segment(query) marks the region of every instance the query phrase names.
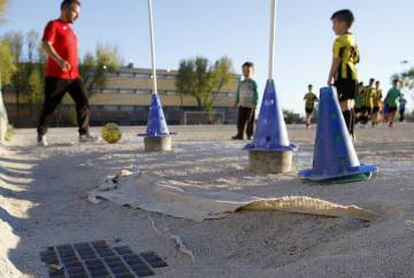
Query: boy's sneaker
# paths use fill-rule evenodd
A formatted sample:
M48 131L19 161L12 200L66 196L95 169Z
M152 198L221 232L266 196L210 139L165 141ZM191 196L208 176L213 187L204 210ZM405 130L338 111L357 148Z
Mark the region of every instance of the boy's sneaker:
M232 137L232 140L243 140L243 137L241 137L237 135L236 135Z
M93 136L89 133L85 133L87 134L81 134L79 137L79 142L82 143L94 143L99 141L99 139L97 137Z
M37 144L40 146L44 146L44 147L48 146L47 138L46 135L44 135L38 134L37 139Z

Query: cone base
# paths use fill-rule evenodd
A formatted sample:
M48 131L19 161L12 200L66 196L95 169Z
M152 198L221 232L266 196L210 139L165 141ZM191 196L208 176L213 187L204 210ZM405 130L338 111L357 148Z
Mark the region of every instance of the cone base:
M171 146L172 143L171 136L149 136L144 138L145 152L164 152L171 151L172 147Z
M271 151L249 151L250 170L260 173L276 173L274 174L291 172L293 152L291 151L283 151L279 152Z
M270 144L265 146L260 146L254 143L249 143L242 149L245 150L249 151L268 152L281 152L296 151L300 148L296 144L292 143L291 142L289 146L274 145Z
M299 175L306 179L310 181L318 182L339 183L358 181L365 180L369 180L372 176L373 173L378 172L378 168L376 166L366 165L361 165L348 170L341 173L333 174L323 174L325 175L318 174L312 169L308 169L299 171Z

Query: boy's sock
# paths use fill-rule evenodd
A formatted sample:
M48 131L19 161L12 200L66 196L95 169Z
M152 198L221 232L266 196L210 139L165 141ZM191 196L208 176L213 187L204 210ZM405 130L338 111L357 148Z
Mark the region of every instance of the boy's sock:
M355 120L355 111L356 110L352 109L350 111L350 133L353 137L354 134Z
M345 120L346 126L347 124L347 128L349 132L350 134L351 132L350 124L351 122L351 111L349 110L345 110L343 111L342 112Z

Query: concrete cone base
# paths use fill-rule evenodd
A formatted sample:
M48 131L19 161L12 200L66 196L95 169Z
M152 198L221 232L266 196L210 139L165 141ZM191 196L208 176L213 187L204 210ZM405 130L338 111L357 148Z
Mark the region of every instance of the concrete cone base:
M146 152L156 152L171 151L171 145L172 139L171 141L171 136L151 136L149 137L144 137L144 141L145 149Z
M292 166L292 162L293 152L291 151L272 152L258 151L249 151L249 155L250 169L256 172L263 173L286 173L291 171Z

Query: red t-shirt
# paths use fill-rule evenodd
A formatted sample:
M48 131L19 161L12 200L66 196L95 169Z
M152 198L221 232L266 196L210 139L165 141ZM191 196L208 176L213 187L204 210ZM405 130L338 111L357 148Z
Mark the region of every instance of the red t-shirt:
M72 28L71 28L69 23L66 23L59 19L56 19L48 23L45 29L42 41L45 42L50 42L53 47L56 51L60 57L69 63L71 67L69 71L64 72L62 69L52 58L48 57L45 70L45 77L53 77L65 79L75 79L80 78L78 66L78 39Z

